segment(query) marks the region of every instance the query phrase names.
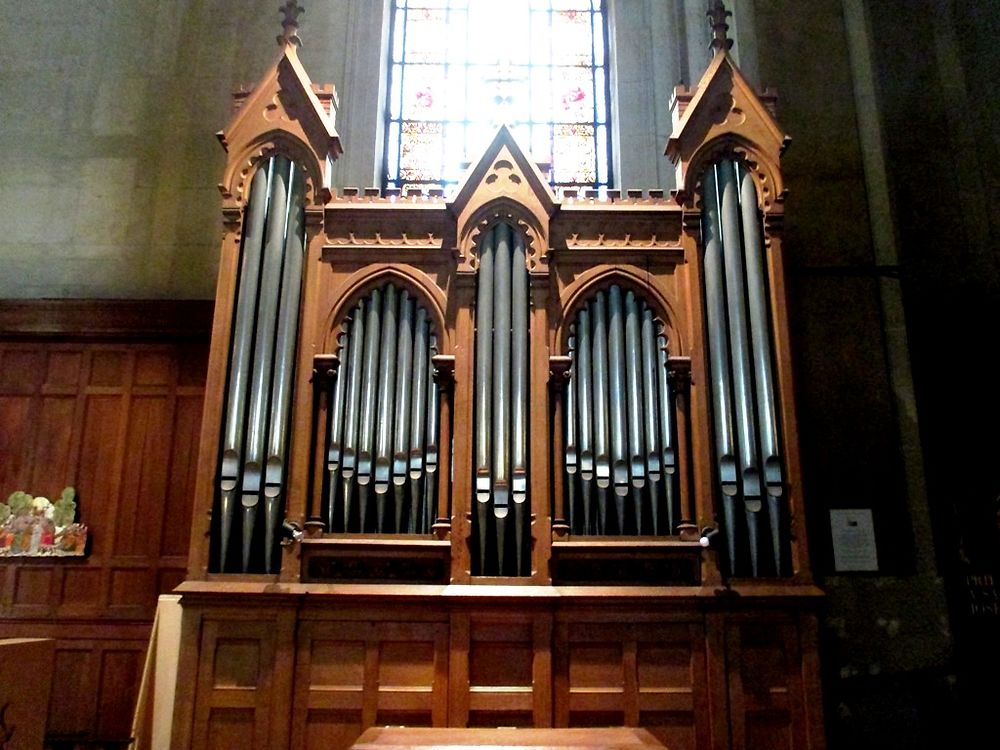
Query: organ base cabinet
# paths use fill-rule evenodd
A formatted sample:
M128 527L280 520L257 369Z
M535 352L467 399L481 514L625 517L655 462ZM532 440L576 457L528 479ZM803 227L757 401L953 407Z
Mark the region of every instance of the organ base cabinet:
M190 566L181 594L184 617L174 748L347 748L369 727L643 727L672 750L823 747L816 641L817 591L809 570L793 396L781 232L785 196L778 159L788 140L774 118L774 96L754 93L729 56L722 3L714 3L715 56L696 88L675 90L667 154L676 167L676 191L558 188L504 125L454 190L332 188L331 167L341 151L334 89L311 84L297 56L296 3L288 3L279 59L253 91L239 93L234 118L220 136L229 155L222 183L225 225L195 493Z
M643 727L671 750L702 748L798 748L822 746L814 591L784 592L781 588L669 591L644 587L614 593L582 587L536 587L527 597L510 586L393 587L346 584L330 590L307 586L210 585L184 584L185 620L181 653L188 688L179 697L174 747L348 748L368 727Z

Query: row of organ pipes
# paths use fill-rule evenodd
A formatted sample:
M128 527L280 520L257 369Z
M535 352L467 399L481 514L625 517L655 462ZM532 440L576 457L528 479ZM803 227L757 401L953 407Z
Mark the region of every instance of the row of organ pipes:
M275 551L278 531L283 518L290 411L302 278L304 238L304 178L300 169L286 157L277 154L266 161L253 175L245 220L231 346L218 486L215 569L219 571L253 571L274 572L279 562ZM237 534L242 542L236 547L231 542ZM263 530L258 520L263 512Z
M674 407L668 376L667 340L651 308L633 292L614 284L606 291L599 291L580 308L570 328L569 351L571 362L565 400L565 470L570 529L572 534L672 534L680 520L676 483Z
M292 160L275 154L254 173L245 217L230 353L215 519L213 569L224 572L275 571L278 530L283 516L288 438L304 247L304 178ZM716 466L728 572L733 575L781 575L787 571L787 516L782 505L784 484L772 358L767 273L755 184L741 161L723 160L709 167L702 181L702 241ZM388 282L359 299L337 333L337 373L331 385L323 514L329 532L429 534L435 513L439 395L431 361L438 347L427 311L406 289ZM565 402L565 465L571 531L575 534L673 534L679 522L673 397L667 370L667 341L660 321L642 298L616 284L597 293L577 311L569 337L570 370ZM474 575L530 575L528 472L528 280L524 234L501 222L483 232L478 253L474 390L475 452Z
M427 534L434 522L438 452L439 393L434 377L432 358L438 347L426 309L406 290L390 282L372 290L357 303L338 334L338 369L330 396L326 460L327 472L323 517L328 531Z
M787 521L782 503L783 476L772 358L767 276L762 239L762 226L753 179L744 162L723 160L709 167L703 179L703 240L705 289L716 460L729 572L734 575L783 575L786 571ZM737 512L741 501L743 513Z
M484 231L479 247L477 280L474 397L475 419L475 502L473 575L529 575L530 507L528 493L528 286L524 234L505 223L500 223Z

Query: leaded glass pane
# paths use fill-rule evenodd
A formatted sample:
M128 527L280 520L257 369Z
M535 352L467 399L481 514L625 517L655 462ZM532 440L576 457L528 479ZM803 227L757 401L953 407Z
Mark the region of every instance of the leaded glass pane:
M392 55L386 112L387 130L385 178L387 187L419 186L448 188L458 183L469 162L488 144L501 124L508 124L518 142L538 162L551 163L550 179L553 184L601 187L610 184L607 130L608 106L603 1L593 0L393 0Z

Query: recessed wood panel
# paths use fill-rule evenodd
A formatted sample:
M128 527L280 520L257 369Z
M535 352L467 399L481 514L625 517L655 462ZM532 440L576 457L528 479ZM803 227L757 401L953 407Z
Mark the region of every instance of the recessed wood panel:
M147 568L141 568L135 569L129 568L127 569L112 569L111 574L110 607L117 607L129 606L134 607L155 607L156 592L153 586L153 579L152 572Z
M759 713L749 713L746 717L746 748L754 750L791 750L791 734L788 714L784 712L761 712Z
M0 454L3 458L0 462L0 500L5 501L10 493L19 489L27 491L31 467L32 428L30 414L32 400L30 396L2 395L0 399L0 424L4 425L0 431Z
M92 352L89 382L91 386L122 386L127 378L128 354L123 350L105 350L99 349Z
M164 386L169 385L173 377L174 364L173 359L167 351L145 351L136 353L135 360L133 382L135 386Z
M48 353L45 384L49 386L76 386L79 380L83 358L83 354L80 350L71 351L53 350Z
M75 469L70 463L76 401L76 396L42 397L38 413L32 457L33 468L31 484L23 489L36 496L43 495L53 499L57 498L64 487L73 484Z
M622 647L618 644L574 644L570 646L569 677L571 690L579 688L611 688L622 689L624 682L622 659Z
M473 642L469 654L470 672L470 684L476 686L527 686L532 684L533 649L531 643L497 642Z
M16 392L33 392L44 380L44 352L39 348L27 348L15 346L5 346L0 354L0 389Z
M260 676L260 641L253 639L241 639L219 638L216 643L214 659L213 687L256 687Z
M306 716L305 739L305 750L343 750L350 747L362 732L361 711L310 710Z
M48 733L68 735L88 733L91 729L96 716L97 676L99 653L90 643L86 647L73 649L58 647L56 652L53 684L48 715Z
M166 499L163 511L161 554L166 555L185 556L188 548L197 463L198 441L201 427L202 405L202 395L178 396L175 403L170 458L169 480L166 490Z
M63 572L61 606L66 609L77 610L95 610L103 605L100 594L102 573L101 569L97 567L66 567Z
M171 405L166 397L137 397L131 401L126 442L127 447L122 487L117 512L115 550L116 554L139 555L153 551L160 536L160 526L167 486L171 440Z
M207 750L246 750L253 745L255 722L255 710L247 708L213 708L209 714L207 744L199 745Z
M383 642L380 647L379 668L379 684L381 688L394 687L413 687L417 686L432 687L434 680L434 642Z
M54 570L50 565L44 567L32 565L19 568L16 573L16 577L14 601L15 605L37 605L44 606L49 604L51 596L51 589Z
M131 722L129 717L134 708L134 701L140 677L144 652L140 649L125 650L107 649L101 653L101 662L98 705L97 729L99 736L110 737L129 737L131 730Z
M364 682L365 642L351 642L320 640L312 641L311 651L309 685L316 687L334 687L338 686L361 687Z

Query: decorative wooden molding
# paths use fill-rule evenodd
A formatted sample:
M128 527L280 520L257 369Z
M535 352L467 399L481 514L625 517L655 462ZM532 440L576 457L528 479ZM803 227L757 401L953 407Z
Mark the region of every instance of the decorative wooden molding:
M0 338L68 338L76 340L167 339L187 339L207 341L211 330L213 302L208 300L169 301L161 300L46 299L42 300L0 300Z
M724 43L716 47L715 56L696 87L689 89L679 85L675 90L671 105L674 127L665 149L666 154L676 167L676 185L675 199L680 205L693 206L703 170L708 164L726 156L734 156L745 160L754 175L761 209L766 213L780 209L785 193L779 161L790 140L774 119L775 94L772 90L758 94L740 72ZM713 18L718 29L719 21L716 14Z

